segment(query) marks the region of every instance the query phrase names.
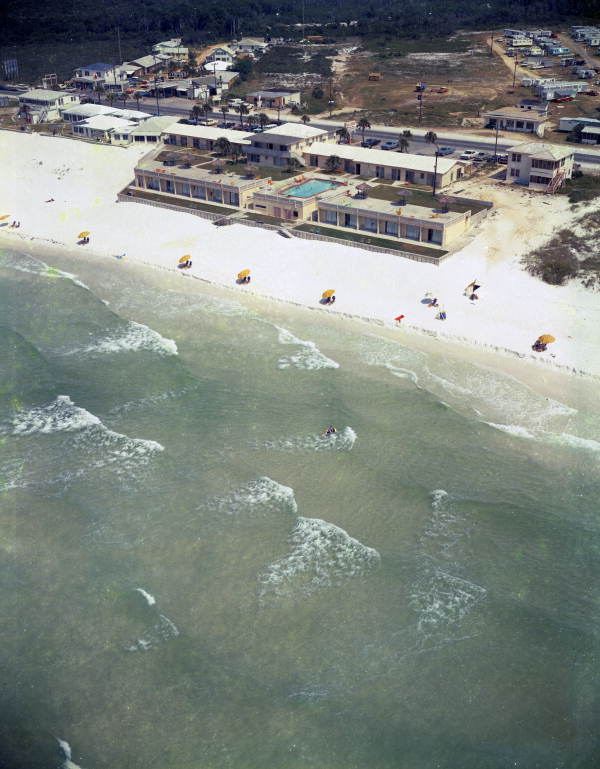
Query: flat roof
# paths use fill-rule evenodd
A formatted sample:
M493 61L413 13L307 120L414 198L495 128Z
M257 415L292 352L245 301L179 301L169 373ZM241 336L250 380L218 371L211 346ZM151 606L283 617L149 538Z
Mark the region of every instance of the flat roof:
M341 145L321 142L316 142L303 152L307 155L334 156L353 161L404 169L430 172L434 170L435 160L434 156L422 156L413 154L358 147L354 145L342 144ZM438 157L437 164L438 173L444 174L457 164L457 160L442 157Z
M302 123L285 123L283 124L263 131L261 135L281 136L304 139L314 138L328 133L329 132L323 129L318 129Z
M582 133L597 135L600 135L600 127L598 126L586 126L582 131Z
M133 127L136 125L134 122L126 120L110 115L97 115L89 118L75 125L82 125L97 130L108 130L129 127Z
M162 134L168 126L172 125L172 116L154 116L156 117L151 117L135 126L131 131L132 134L149 134L151 133Z
M51 101L66 95L65 91L58 91L43 89L32 89L20 94L19 93L19 98L30 98Z
M113 68L110 64L102 63L96 63L77 67L77 69L85 69L103 71L109 71Z
M231 143L242 144L250 144L249 139L255 135L249 132L220 128L216 126L188 125L175 122L165 129L165 133L173 134L215 141L222 137L227 138Z
M266 188L269 177L261 179L251 178L245 178L238 174L224 170L219 173L214 173L214 168L208 164L205 156L198 155L198 164L187 168L167 165L158 158L165 153L164 147L159 147L142 157L136 165L136 170L151 172L162 171L161 176L172 176L191 182L201 181L208 182L225 186L229 185L243 189L250 188ZM180 148L173 153L182 159L194 157L193 149ZM173 154L170 150L168 154Z
M131 60L130 64L136 64L142 67L147 67L155 65L157 63L158 55L154 56L155 55L148 55L132 60Z
M92 103L88 103L84 104L78 104L62 111L62 115L81 115L85 117L90 117L103 114L115 114L115 109L104 105Z
M558 145L542 142L525 142L509 148L506 152L526 154L536 159L559 160L574 154L574 149L565 147Z
M499 114L501 115L534 121L536 120L543 121L547 120L547 116L544 110L539 110L535 109L529 110L520 109L516 107L504 107L498 109L486 111L483 115L495 115ZM544 112L544 115L536 115L536 111Z
M443 225L464 218L464 214L450 211L442 213L441 207L434 209L416 205L411 205L409 201L405 206L394 202L368 196L364 198L347 196L345 192L343 193L336 192L336 194L328 196L320 201L321 206L334 205L339 208L350 209L356 212L372 212L391 216L408 220L412 220ZM401 187L397 190L400 194Z
M259 90L252 92L248 94L249 96L264 95L272 97L277 96L285 96L299 94L302 92L300 90L282 89L259 89Z

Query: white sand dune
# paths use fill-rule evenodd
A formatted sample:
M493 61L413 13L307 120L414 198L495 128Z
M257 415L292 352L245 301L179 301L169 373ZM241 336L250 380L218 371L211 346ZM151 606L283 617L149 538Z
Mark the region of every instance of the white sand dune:
M178 258L186 252L194 256L191 274L232 288L317 307L322 290L335 287L338 299L330 313L349 313L393 325L394 316L404 314L403 327L433 333L471 344L494 347L594 375L600 375L599 335L600 305L597 294L572 283L564 287L549 286L525 273L519 263L523 254L545 242L558 229L569 227L579 213L572 211L565 196L545 196L483 183L463 182L464 195L494 200L495 212L477 226L473 240L439 267L346 246L282 237L274 232L237 225L219 228L196 216L137 204L116 201L116 193L133 178L133 168L143 149L94 145L73 140L2 131L0 135L0 213L21 220L21 229L0 228L1 244L22 248L32 243L52 243L80 253L82 260L90 253L108 257L126 253L126 259L175 270ZM531 352L531 343L542 333L551 333L558 339L542 357ZM447 321L436 320L434 311L420 302L430 290L447 311ZM481 285L479 302L470 302L463 294L465 286L475 278ZM235 275L243 268L252 269L252 283L244 288L235 286ZM82 230L91 230L91 243L76 247L76 234Z

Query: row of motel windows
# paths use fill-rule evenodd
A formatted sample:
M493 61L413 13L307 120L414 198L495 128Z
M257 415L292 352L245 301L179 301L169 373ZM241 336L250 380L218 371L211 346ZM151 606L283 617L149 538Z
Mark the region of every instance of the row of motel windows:
M224 203L232 205L239 205L239 194L234 191L223 190L219 187L208 187L204 185L198 185L181 182L174 182L168 179L159 179L155 177L146 177L146 184L144 184L144 177L137 175L136 182L138 187L145 188L156 191L204 200L220 203Z
M320 211L320 221L325 224L347 227L364 231L389 235L399 237L399 223L396 221L382 220L382 229L378 231L378 223L377 219L369 217L360 217L355 214L345 213L338 218L337 212L325 209ZM401 237L418 241L421 241L421 227L417 225L405 224L405 234ZM427 231L426 241L442 245L442 229L429 228Z
M564 158L559 161L550 161L546 160L532 159L531 163L531 167L540 169L551 170L564 166L565 162ZM511 153L511 158L512 162L520 163L522 158L521 153ZM518 176L518 174L510 174L514 176Z
M433 174L425 172L416 172L413 170L405 170L405 178L407 182L414 183L415 179L417 178L427 184L433 184ZM361 174L361 164L351 160L345 159L343 162L344 170L350 173ZM395 181L401 181L401 169L397 168L391 168L391 174L390 178ZM385 178L385 173L386 167L380 166L375 166L375 176L378 178ZM319 167L319 156L315 155L310 155L310 166Z

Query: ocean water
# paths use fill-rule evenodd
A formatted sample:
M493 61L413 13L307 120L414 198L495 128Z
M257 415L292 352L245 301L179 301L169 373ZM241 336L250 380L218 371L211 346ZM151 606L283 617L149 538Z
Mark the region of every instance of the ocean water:
M600 618L600 421L598 412L545 398L512 378L444 354L421 353L360 325L235 294L185 277L111 261L0 252L0 525L1 611L0 766L12 769L213 769L404 769L476 769L598 766ZM339 428L335 437L321 434L330 423Z

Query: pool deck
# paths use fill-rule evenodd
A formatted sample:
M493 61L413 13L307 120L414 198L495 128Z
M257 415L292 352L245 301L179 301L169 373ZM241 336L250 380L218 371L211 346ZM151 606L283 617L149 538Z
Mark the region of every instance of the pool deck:
M302 181L293 183L279 190L278 194L288 197L294 197L306 199L329 192L333 190L337 190L342 184L341 182L314 177L310 177ZM299 190L315 184L321 188L307 194L294 194L292 190Z

